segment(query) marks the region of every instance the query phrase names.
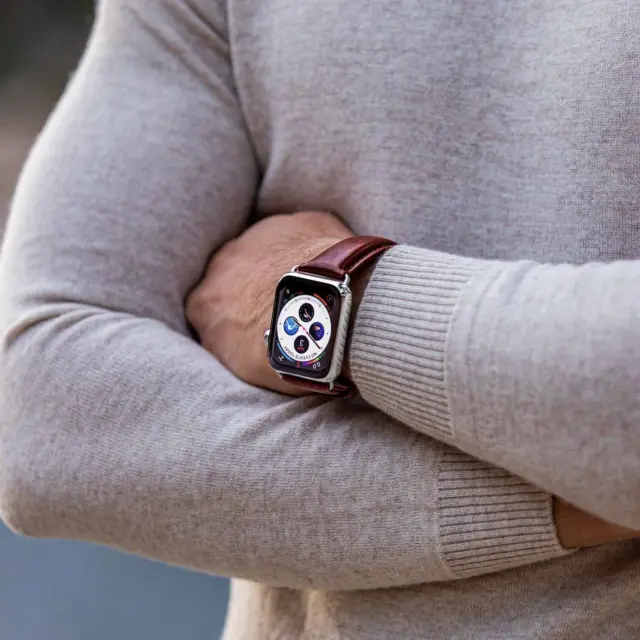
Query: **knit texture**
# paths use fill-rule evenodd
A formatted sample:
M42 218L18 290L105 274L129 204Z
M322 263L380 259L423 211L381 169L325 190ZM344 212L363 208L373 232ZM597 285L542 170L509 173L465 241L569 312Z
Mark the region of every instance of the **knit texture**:
M602 517L640 529L639 474L640 253L637 64L640 20L632 0L541 2L287 2L283 0L102 0L88 52L31 154L16 192L0 263L0 513L10 526L27 535L87 540L179 565L234 578L226 634L228 640L296 639L630 639L640 637L637 599L640 556L635 541L567 554L556 539L550 506L552 493ZM182 306L215 248L242 231L252 216L315 209L336 211L356 233L387 236L400 244L380 259L360 306L352 337L352 370L363 397L352 401L286 398L240 383L190 338Z
M374 282L368 290L358 315L352 343L352 366L358 387L365 397L376 397L379 403L392 409L400 419L406 419L406 412L417 412L422 420L427 421L434 436L442 438L453 434L445 374L445 356L452 318L460 299L461 292L474 273L482 268L482 262L443 254L427 255L424 260L412 254L409 248L399 247L389 250L376 269ZM393 315L392 321L381 309ZM396 375L400 369L404 375Z
M444 452L440 469L438 487L440 534L443 554L448 565L458 577L477 575L479 571L490 571L512 567L516 563L535 562L559 553L559 546L551 514L552 504L549 496L542 494L529 484L504 471L474 459L454 449L447 448Z

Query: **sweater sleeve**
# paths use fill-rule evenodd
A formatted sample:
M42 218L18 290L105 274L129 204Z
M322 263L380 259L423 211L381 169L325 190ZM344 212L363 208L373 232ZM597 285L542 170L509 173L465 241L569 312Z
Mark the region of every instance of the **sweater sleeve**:
M356 320L351 353L352 374L367 401L419 432L428 434L509 471L601 518L640 530L640 325L640 260L586 264L581 266L475 260L402 245L386 253L373 272Z
M339 589L386 587L475 575L562 555L553 526L549 495L523 481L412 431L367 405L314 398L292 399L249 387L235 378L187 336L182 301L200 276L212 250L244 228L259 176L234 91L222 12L199 9L194 2L109 0L102 3L89 48L71 86L34 147L17 190L0 263L0 512L10 527L29 535L87 540L204 571L285 586Z

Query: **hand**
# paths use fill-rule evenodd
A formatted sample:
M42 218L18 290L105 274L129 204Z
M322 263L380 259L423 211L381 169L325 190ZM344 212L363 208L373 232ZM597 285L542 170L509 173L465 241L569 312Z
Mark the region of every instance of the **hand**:
M225 367L241 379L251 384L291 395L304 395L304 391L281 380L268 364L263 338L264 332L270 326L275 288L280 277L295 265L306 262L334 244L354 234L334 215L322 212L305 212L288 215L271 216L260 221L216 252L210 262L204 279L188 298L186 308L187 318L200 337L202 346L215 356Z
M558 498L554 498L554 514L557 534L562 546L568 549L593 546L635 538L640 536L639 532L601 520L585 512Z

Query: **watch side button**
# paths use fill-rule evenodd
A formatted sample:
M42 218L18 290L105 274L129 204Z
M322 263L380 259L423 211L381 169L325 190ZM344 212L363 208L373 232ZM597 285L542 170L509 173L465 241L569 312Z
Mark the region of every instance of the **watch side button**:
M269 348L270 333L270 329L267 329L264 334L264 341L265 347Z

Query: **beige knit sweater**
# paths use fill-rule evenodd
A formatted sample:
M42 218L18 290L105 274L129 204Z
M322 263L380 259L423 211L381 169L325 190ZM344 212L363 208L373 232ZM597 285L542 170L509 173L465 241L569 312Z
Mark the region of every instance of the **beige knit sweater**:
M28 161L15 199L0 265L0 511L10 526L28 535L89 540L234 579L226 639L603 639L640 637L640 546L632 542L565 555L554 534L549 493L602 517L640 529L640 65L640 13L634 0L457 1L223 0L103 0L87 55ZM337 211L355 232L385 235L401 243L380 261L357 317L351 356L362 400L290 399L245 386L188 337L182 304L214 248L243 229L249 216L316 208Z

